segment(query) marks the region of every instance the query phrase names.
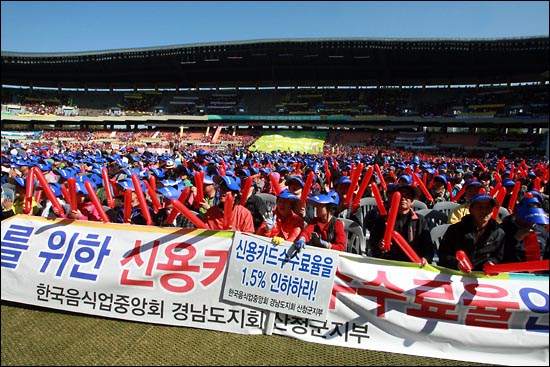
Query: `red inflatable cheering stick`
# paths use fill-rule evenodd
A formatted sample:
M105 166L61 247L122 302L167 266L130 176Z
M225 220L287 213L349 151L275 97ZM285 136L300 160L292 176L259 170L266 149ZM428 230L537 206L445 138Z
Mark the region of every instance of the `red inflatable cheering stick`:
M456 252L456 258L458 261L458 266L461 271L469 273L472 271L472 264L468 257L467 256L464 251L460 250Z
M394 229L397 215L401 204L401 193L397 191L392 194L390 210L388 215L385 233L383 239L383 244L382 251L389 251L391 247L391 241L393 234Z
M24 211L25 214L29 214L31 212L32 208L32 203L34 191L34 171L32 168L28 173L26 180L25 188L26 190L25 200Z
M226 192L225 196L224 209L224 215L222 225L224 230L229 230L231 225L231 220L233 212L234 197L231 192Z

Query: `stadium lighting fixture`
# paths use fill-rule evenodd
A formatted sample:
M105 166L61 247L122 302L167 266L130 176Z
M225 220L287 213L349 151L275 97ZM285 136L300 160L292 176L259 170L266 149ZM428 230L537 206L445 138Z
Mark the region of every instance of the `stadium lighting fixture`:
M332 58L344 58L344 56L340 55L330 55L327 57Z
M194 64L197 62L193 59L195 58L189 58L191 57L187 56L184 61L182 57L182 62L181 60L180 64Z
M353 56L354 59L368 59L371 57L369 56Z
M241 56L228 56L227 59L233 59L231 60L235 59L235 60L239 59L243 59L243 57Z
M310 54L309 55L305 55L302 57L306 58L317 57L320 55L316 54Z
M220 60L217 58L212 58L210 59L204 59L205 62L216 62Z

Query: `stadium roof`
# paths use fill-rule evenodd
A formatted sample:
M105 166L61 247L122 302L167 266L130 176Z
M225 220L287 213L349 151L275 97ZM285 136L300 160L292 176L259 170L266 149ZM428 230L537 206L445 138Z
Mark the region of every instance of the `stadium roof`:
M549 36L495 39L417 39L361 38L283 39L269 39L97 51L62 53L36 53L2 52L2 84L42 87L71 88L169 88L325 85L378 85L387 86L400 85L504 83L548 80L549 60Z

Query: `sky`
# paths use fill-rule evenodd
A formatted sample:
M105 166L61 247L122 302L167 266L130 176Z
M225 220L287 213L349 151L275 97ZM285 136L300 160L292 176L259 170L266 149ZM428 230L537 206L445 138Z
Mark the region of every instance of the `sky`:
M170 1L1 1L1 51L38 53L79 52L194 44L267 39L314 38L432 38L485 39L538 36L549 36L549 1L543 1Z

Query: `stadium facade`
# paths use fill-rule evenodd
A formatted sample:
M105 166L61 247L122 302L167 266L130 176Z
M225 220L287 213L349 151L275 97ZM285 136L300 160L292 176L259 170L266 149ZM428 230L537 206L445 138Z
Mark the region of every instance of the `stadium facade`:
M2 90L23 87L33 91L51 89L71 94L76 91L103 98L100 91L111 93L150 91L162 94L206 90L215 92L228 89L261 95L263 90L281 91L286 90L328 91L341 89L370 91L421 89L487 89L496 94L515 87L528 86L536 91L538 100L534 103L539 111L548 108L549 58L549 36L495 39L404 39L370 38L276 39L193 44L144 48L62 53L38 53L2 52ZM249 112L226 115L222 113L210 114L206 111L187 115L165 113L134 116L48 116L46 121L56 128L78 125L86 129L99 124L105 128L146 126L154 127L206 126L223 124L229 126L271 125L312 128L319 127L417 129L436 128L466 128L472 131L481 127L497 128L499 133L505 133L508 128L525 128L539 133L548 128L548 114L540 113L524 116L510 116L508 104L504 113L488 115L465 114L461 116L404 114L387 115L358 113L292 112L284 116L271 111L254 114ZM34 129L44 122L44 116L22 116L8 112L3 104L2 127L23 123Z

